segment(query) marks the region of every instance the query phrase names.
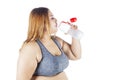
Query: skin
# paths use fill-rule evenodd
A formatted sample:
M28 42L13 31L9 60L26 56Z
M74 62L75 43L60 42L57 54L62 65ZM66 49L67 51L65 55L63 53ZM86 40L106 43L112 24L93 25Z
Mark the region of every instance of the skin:
M19 53L19 56L17 66L17 75L16 80L68 80L67 76L66 76L65 72L63 72L51 77L43 76L32 76L37 66L37 63L41 61L42 55L41 51L37 43L35 42L30 42L26 44L24 44ZM67 57L71 60L77 60L81 58L81 51L80 40L79 40L72 38L72 43L71 45L65 42L61 39L57 37L55 37L60 43L64 52L66 53ZM40 40L50 53L55 56L58 55L62 54L61 53L58 47L57 46L50 37L48 33L49 32L45 32L43 38L41 39ZM51 11L49 11L49 17L51 26L50 31L51 34L55 34L57 31L57 22L56 17L55 19ZM70 25L72 29L77 29L76 26L77 25L69 24ZM52 48L51 46L52 44Z

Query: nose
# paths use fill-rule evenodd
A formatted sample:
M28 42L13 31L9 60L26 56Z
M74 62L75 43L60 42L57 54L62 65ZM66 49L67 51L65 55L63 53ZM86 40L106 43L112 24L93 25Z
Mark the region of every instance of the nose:
M55 17L55 23L57 23L57 19Z
M57 19L55 17L55 23L57 27Z
M55 17L55 22L57 22L57 19Z

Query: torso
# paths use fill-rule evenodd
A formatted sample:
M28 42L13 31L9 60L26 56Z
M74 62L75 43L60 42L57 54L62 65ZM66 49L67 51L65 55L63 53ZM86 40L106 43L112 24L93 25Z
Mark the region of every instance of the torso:
M66 76L65 72L62 72L58 74L57 75L48 77L49 76L33 76L31 80L68 80L67 76ZM47 48L49 52L51 52L52 55L61 55L61 53L57 46L58 45L54 45L56 44L52 42L53 43L49 43L53 45L54 46L50 47L49 44L43 43L46 48ZM52 47L52 49L55 48L56 48L56 51L54 52L54 50L50 51ZM40 51L42 50L39 51L39 47L37 45L38 50L38 54L40 52L41 53ZM60 41L58 40L60 43L62 45ZM56 53L58 54L53 54Z
M61 72L63 73L60 73L56 75L51 77L39 76L33 76L31 80L68 80L67 76L66 76L65 72Z

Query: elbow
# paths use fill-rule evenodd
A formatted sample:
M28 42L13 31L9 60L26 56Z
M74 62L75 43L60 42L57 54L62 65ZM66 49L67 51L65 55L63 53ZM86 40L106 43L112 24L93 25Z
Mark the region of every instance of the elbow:
M80 60L81 58L81 50L76 50L75 52L75 49L72 53L73 55L72 59L73 58L72 60Z
M80 60L81 58L81 51L78 55L74 55L74 60Z
M79 56L78 55L77 60L81 59L81 56Z
M80 60L81 58L81 56L77 56L76 55L75 60Z
M75 61L77 60L80 60L81 58L81 56L75 56L69 59Z

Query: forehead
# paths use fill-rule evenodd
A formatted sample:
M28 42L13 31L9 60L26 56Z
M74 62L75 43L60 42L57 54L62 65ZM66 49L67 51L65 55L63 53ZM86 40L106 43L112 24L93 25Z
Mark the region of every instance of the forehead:
M53 14L50 10L49 12L49 16L53 16Z

